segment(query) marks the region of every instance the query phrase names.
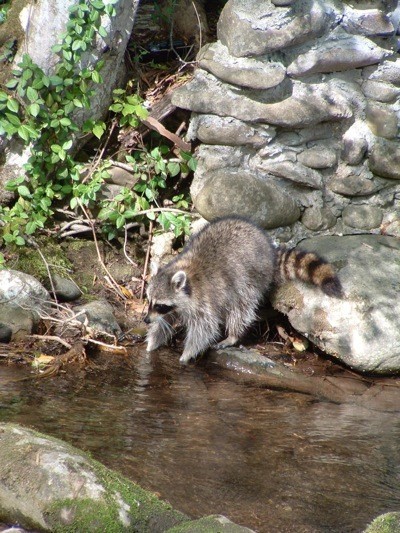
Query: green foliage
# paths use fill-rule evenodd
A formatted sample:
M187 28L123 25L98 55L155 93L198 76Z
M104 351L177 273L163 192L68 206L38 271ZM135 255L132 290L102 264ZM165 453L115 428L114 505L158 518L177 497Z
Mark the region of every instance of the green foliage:
M102 121L87 120L81 129L74 120L74 112L81 108L89 108L95 85L102 83L101 71L103 64L100 60L94 67L79 67L82 63L82 56L90 47L97 35L105 38L106 32L101 24L102 15L115 16L114 0L81 0L70 8L69 21L61 42L53 47L53 52L60 57L52 75L47 75L28 55L24 55L18 69L13 71L13 77L0 92L0 134L9 138L19 138L30 150L30 156L24 168L26 174L8 182L7 189L15 193L17 199L13 205L0 208L1 234L3 241L8 244L25 245L25 236L44 228L54 213L55 202L68 202L72 209L96 206L104 230L109 238L115 237L125 224L137 216L156 220L166 229L173 229L177 235L188 230L188 219L186 215L174 212L163 212L157 202L161 190L166 188L166 179L194 169L195 162L191 154L184 153L174 160L167 160L168 147L160 146L148 151L144 149L127 157L127 163L131 164L138 180L133 190L124 190L112 201L102 199L99 193L103 184L107 179L109 163L102 164L91 174L82 180L82 166L76 162L71 152L74 145L73 139L80 133L93 133L99 140L106 131L106 124ZM148 116L139 96L120 89L114 91L114 100L110 109L116 116L121 127L135 127ZM176 203L177 208L188 208L188 202L179 197Z
M0 7L0 24L1 24L6 20L8 11L10 7L10 1L2 1ZM1 62L1 58L0 60Z

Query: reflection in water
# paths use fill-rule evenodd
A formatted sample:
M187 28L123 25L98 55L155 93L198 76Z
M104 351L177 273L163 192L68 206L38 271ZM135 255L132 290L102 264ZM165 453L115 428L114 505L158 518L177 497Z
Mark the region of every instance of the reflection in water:
M180 510L192 516L220 513L259 532L360 532L376 514L400 508L400 422L395 415L368 411L360 407L317 402L303 395L276 392L232 382L217 369L204 366L179 367L177 355L167 351L149 355L141 348L125 360L115 358L104 368L35 381L15 381L27 375L27 369L2 366L0 370L0 420L20 423L61 438L92 453L94 457L147 488L157 492Z

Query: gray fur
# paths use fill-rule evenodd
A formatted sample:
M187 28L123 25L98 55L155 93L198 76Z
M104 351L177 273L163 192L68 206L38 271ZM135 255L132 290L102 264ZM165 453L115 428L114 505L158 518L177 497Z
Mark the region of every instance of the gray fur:
M274 277L276 257L276 250L266 232L247 221L234 216L213 221L192 238L181 254L168 264L160 269L150 282L148 289L149 311L147 321L151 323L147 338L147 350L151 351L168 342L171 337L171 330L163 324L154 308L157 304L172 306L186 330L185 346L180 361L186 363L216 343L221 338L221 331L225 330L227 338L218 345L225 346L235 344L256 319L258 306L269 289ZM171 320L166 313L163 318L171 327Z

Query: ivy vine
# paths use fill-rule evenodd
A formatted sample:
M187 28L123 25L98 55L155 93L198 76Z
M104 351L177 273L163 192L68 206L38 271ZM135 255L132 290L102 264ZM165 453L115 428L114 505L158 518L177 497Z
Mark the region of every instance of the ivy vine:
M194 169L195 162L191 154L182 153L177 161L170 163L165 158L165 147L161 146L150 151L144 150L127 157L127 161L139 177L139 181L133 189L123 189L120 194L112 200L99 200L99 190L108 177L107 162L101 163L86 181L81 178L82 166L72 156L73 140L78 134L91 132L100 139L106 130L106 124L101 121L87 121L80 129L74 119L74 112L80 108L88 108L96 85L102 83L101 70L104 62L99 61L96 65L79 69L84 54L91 46L97 35L103 38L108 35L101 22L104 15L115 16L115 5L118 0L81 0L71 7L66 31L61 38L61 43L54 46L52 50L58 55L59 60L52 75L48 75L25 54L17 69L13 71L13 77L0 92L0 135L5 135L8 139L18 138L30 149L30 156L24 167L25 174L8 182L6 188L16 194L16 200L13 205L0 207L0 218L2 222L0 233L3 242L24 245L27 236L43 228L52 216L56 202L68 201L71 209L98 204L99 218L109 239L115 237L120 229L132 219L139 216L155 219L166 229L173 229L177 235L188 231L189 219L187 215L159 209L157 202L159 190L165 187L165 179L187 169ZM110 108L118 117L121 126L135 127L148 115L138 95L130 95L120 89L114 92L114 101ZM187 200L181 195L176 195L172 200L177 208L188 208Z

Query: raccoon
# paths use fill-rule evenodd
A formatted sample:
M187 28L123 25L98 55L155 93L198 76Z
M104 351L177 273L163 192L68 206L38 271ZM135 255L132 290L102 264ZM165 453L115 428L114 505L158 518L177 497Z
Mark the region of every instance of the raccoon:
M154 274L147 289L149 307L145 322L150 324L147 337L147 351L152 351L167 343L175 333L174 324L179 321L186 329L185 347L179 362L186 364L213 345L220 348L235 345L248 328L257 318L257 309L273 284L296 278L318 286L328 295L339 297L343 294L341 285L331 265L314 253L285 249L275 246L266 232L248 220L234 216L214 220L193 236L180 254ZM224 329L227 335L226 339L218 342Z

